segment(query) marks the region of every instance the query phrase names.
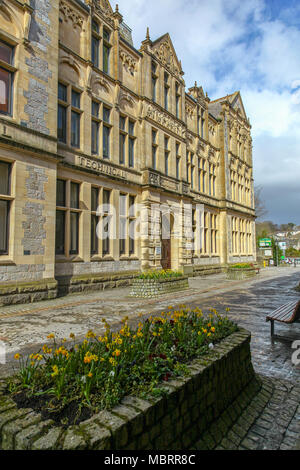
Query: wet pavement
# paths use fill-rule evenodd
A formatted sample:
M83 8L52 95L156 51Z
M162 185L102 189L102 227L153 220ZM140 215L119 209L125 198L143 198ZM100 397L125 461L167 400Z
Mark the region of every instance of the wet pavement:
M231 308L228 317L252 333L251 347L253 364L256 372L261 376L264 385L259 395L252 401L229 431L227 437L220 442L214 441L214 436L210 434L208 442L214 443L212 447L205 447L205 443L200 443L198 448L235 449L289 449L300 448L300 365L292 365L292 342L300 339L300 324L286 325L275 323L275 333L281 337L270 340L270 324L265 321L266 316L281 305L296 300L300 300L300 292L295 290L300 281L300 268L283 267L262 269L260 274L251 280L237 281L227 280L224 274L213 275L206 278L189 278L189 289L180 292L164 295L157 299L137 299L129 297L130 289L126 288L87 294L78 294L57 299L33 304L2 307L0 311L0 346L6 350L6 363L0 366L0 376L6 376L13 373L15 362L12 358L16 352L27 354L37 351L43 344L47 343L47 336L52 332L59 338L68 338L71 332L75 333L77 341L82 340L87 331L91 329L100 335L104 332L102 318L106 319L114 329L118 329L123 317L128 314L130 324L135 325L140 319L140 314L144 319L152 313L164 310L170 305L174 306L184 304L189 307L200 307L204 312L211 308L216 308L220 313L224 313L226 308Z
M281 305L293 301L300 300L300 292L295 290L295 286L299 283L299 271L289 276L282 276L261 282L256 283L250 287L244 286L237 290L217 295L213 298L213 303L211 298L201 302L202 308L213 307L222 312L226 307L230 307L229 317L239 325L252 332L251 345L252 359L256 372L270 377L274 377L300 383L300 365L296 366L292 365L291 356L294 351L291 347L293 341L300 340L300 323L288 325L275 322L275 334L279 336L272 341L270 337L270 322L265 321L266 316ZM192 302L191 305L196 307L196 303Z
M229 317L243 327L251 331L252 335L251 345L253 361L256 371L264 375L294 381L300 380L300 366L293 366L291 362L292 351L290 342L280 340L270 341L270 324L265 322L266 315L279 306L290 301L300 299L300 293L294 289L300 282L300 268L281 267L283 268L266 268L252 280L236 281L227 280L224 274L189 279L190 288L185 291L164 295L157 299L138 299L129 297L130 288L116 289L87 294L78 294L43 302L31 304L9 306L0 308L0 345L6 348L6 365L0 365L0 377L10 373L14 354L18 352L25 354L35 351L46 342L48 334L53 333L59 338L68 338L71 332L75 334L78 342L84 337L87 331L91 329L100 335L104 332L102 320L104 317L114 329L118 328L123 317L127 314L131 322L136 322L139 316L147 317L154 312L164 310L170 305L184 304L188 306L198 306L204 310L212 307L217 309L220 313L224 312L226 307L230 308ZM275 332L293 339L300 339L300 324L286 325L275 324Z

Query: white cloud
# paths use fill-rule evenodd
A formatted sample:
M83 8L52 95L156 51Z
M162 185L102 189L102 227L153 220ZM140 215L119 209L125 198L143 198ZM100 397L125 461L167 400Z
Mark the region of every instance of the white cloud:
M245 106L246 112L250 118L254 143L254 155L255 175L257 182L266 186L273 199L276 194L276 187L285 188L280 197L284 197L288 206L295 209L294 202L297 198L289 196L291 188L299 188L300 162L300 34L299 24L300 7L293 2L284 4L275 15L269 0L192 0L188 3L183 0L152 0L150 5L147 0L118 0L120 12L124 15L124 20L133 30L134 41L137 48L145 37L146 27L150 26L150 35L153 40L169 31L178 56L182 61L187 89L197 80L209 94L212 100L240 89ZM272 205L272 214L283 204ZM285 215L281 208L283 223Z

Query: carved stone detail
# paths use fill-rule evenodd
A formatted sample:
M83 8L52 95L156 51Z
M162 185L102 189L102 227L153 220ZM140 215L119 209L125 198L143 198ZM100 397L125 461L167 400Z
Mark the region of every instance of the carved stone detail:
M98 94L99 90L99 88L102 88L105 92L109 93L110 91L110 86L108 82L100 75L93 71L91 71L91 72L88 83L88 87L92 93L97 94Z
M191 118L192 119L194 112L194 108L191 106L187 104L186 105L186 109L185 107L187 117Z
M119 105L120 107L124 106L125 103L127 103L130 107L134 107L135 103L134 100L129 93L121 92L119 96Z
M154 50L155 54L161 62L168 70L179 78L181 78L181 71L177 65L176 60L176 59L172 50L172 48L168 40L164 40L159 46L158 49Z
M181 137L185 138L186 129L174 119L173 119L165 113L158 110L152 105L149 105L147 111L147 117L155 121L163 126L167 128Z
M123 66L127 72L133 75L136 70L137 65L137 61L132 58L129 54L124 51L121 51L120 53L120 57L122 61Z
M149 175L149 184L155 185L157 186L161 186L161 179L160 175L153 173L150 172Z
M205 152L206 145L200 140L199 139L197 146L197 154L200 154L201 152Z
M72 21L74 27L78 27L77 26L81 29L83 25L83 18L67 4L61 0L60 5L60 12L63 14L66 21L68 20Z
M194 139L193 135L189 132L187 130L186 135L187 142L191 145L193 145L194 141Z
M209 130L209 134L210 133L214 136L216 131L215 130L215 126L211 123L210 122L208 126Z
M113 26L114 22L113 21L112 14L113 16L113 11L108 1L106 0L92 0L92 3L95 10L99 13L103 15L108 22L109 23Z

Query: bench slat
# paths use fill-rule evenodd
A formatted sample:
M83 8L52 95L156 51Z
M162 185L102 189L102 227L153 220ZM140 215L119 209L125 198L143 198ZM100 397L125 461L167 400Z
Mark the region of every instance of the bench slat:
M292 323L300 319L300 301L294 301L281 306L266 317L266 321L276 320L277 321L285 323Z
M292 314L295 308L296 304L294 301L293 304L287 304L280 307L267 316L267 318L272 318L272 319L276 318L280 318L281 316L290 315Z

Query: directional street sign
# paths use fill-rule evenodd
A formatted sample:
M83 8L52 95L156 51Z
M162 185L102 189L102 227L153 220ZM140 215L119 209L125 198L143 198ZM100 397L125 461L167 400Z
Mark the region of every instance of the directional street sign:
M259 247L263 248L267 247L271 247L272 245L272 240L269 238L262 238L260 239L259 240Z

